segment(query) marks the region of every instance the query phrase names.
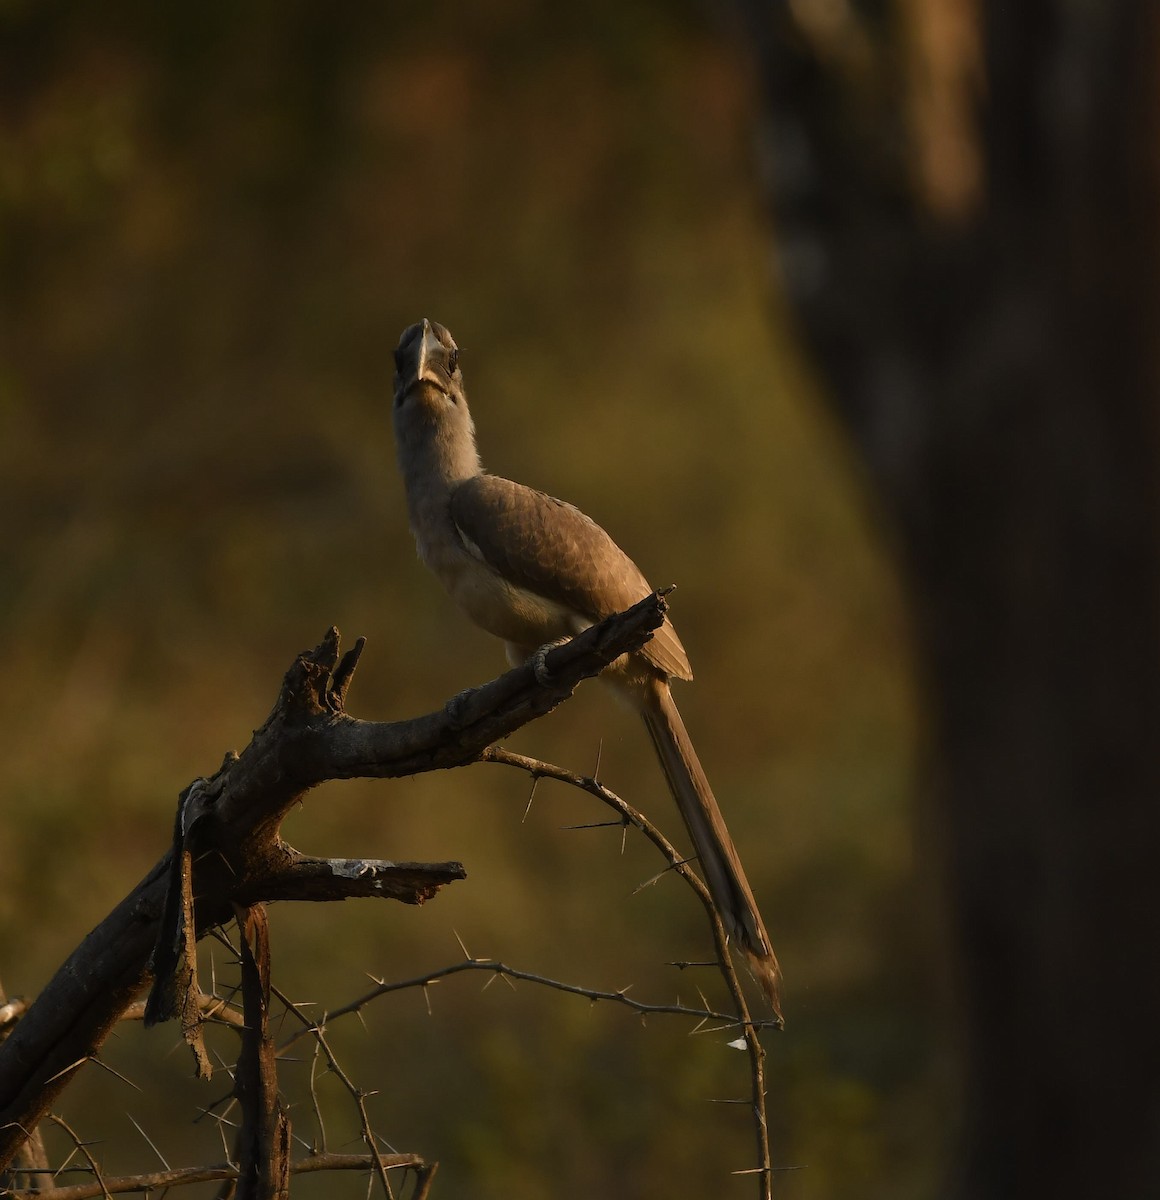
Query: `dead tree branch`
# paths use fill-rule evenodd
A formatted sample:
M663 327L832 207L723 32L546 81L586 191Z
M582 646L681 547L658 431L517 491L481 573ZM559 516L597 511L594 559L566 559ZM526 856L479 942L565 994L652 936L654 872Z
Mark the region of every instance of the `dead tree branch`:
M279 1099L275 1048L268 1029L270 990L270 955L268 922L264 904L237 910L245 1024L235 1078L235 1090L242 1112L242 1127L239 1134L239 1161L238 1200L286 1200L289 1194L290 1121Z
M154 1190L207 1182L239 1180L239 1167L231 1162L211 1165L169 1170L137 1175L109 1177L85 1183L56 1188L50 1193L54 1200L90 1200L94 1197ZM292 1162L288 1168L291 1175L343 1170L371 1173L376 1165L370 1155L354 1154L320 1153ZM388 1170L412 1170L423 1180L433 1173L432 1167L415 1154L394 1154L379 1156Z
M74 951L0 1048L0 1169L6 1167L78 1068L90 1058L151 977L151 951L176 969L187 950L177 943L187 930L194 940L232 917L236 905L246 909L270 899L338 899L371 894L420 904L447 883L465 875L460 864L402 864L311 859L293 850L279 836L280 823L309 790L330 779L399 777L476 762L490 744L558 706L582 679L596 675L614 659L643 645L663 619L667 604L658 593L548 653L546 662L552 681L543 685L526 665L456 698L439 712L401 722L364 722L345 713L345 697L363 645L360 641L340 662L338 630L331 629L318 647L299 656L286 675L274 709L241 755L229 754L215 774L190 786L182 803L196 794L196 808L179 816L175 846ZM185 881L196 899L188 918L182 913Z

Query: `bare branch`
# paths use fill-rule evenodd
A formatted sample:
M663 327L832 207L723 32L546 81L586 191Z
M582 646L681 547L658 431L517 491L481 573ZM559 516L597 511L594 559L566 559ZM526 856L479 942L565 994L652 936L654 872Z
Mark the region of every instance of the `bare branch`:
M191 854L191 894L196 897L193 940L230 918L235 903L246 907L287 893L288 873L311 871L278 834L283 817L314 787L330 778L391 778L475 762L490 743L559 705L582 679L596 674L614 659L643 645L665 618L666 601L655 594L623 613L600 623L546 656L552 681L542 685L529 665L513 670L427 717L392 723L363 722L345 714L345 698L358 656L357 649L339 664L339 635L333 627L314 651L301 653L286 675L273 710L241 755L228 755L214 776L198 783L199 819L184 824L180 850ZM80 1063L89 1059L149 978L148 964L153 947L169 947L161 962L181 962L183 906L173 898L184 888L184 877L172 853L163 858L66 961L0 1048L0 1167L6 1166ZM422 897L426 883L412 894L416 903Z
M338 901L353 898L383 898L419 905L431 898L446 884L467 878L462 863L452 862L434 864L363 859L314 858L290 851L290 857L282 873L266 881L263 889L268 900Z
M225 1163L129 1176L111 1177L89 1183L57 1188L51 1192L53 1200L88 1200L92 1198L207 1182L235 1180L239 1179L239 1169L235 1164ZM325 1171L372 1171L376 1165L371 1155L324 1153L304 1158L289 1164L290 1175L306 1174ZM413 1170L422 1181L434 1173L434 1166L415 1154L393 1154L380 1157L386 1170Z
M274 989L275 993L283 1003L289 1013L306 1026L305 1031L315 1038L317 1048L325 1055L330 1070L351 1096L359 1115L362 1139L370 1151L377 1176L387 1200L393 1200L394 1193L386 1173L388 1168L385 1156L380 1153L365 1103L366 1093L354 1084L331 1048L325 1036L325 1016L321 1024L313 1024L298 1011L298 1007L291 1002L278 989Z
M305 1036L317 1036L317 1031L337 1019L358 1012L376 999L397 992L427 987L444 979L466 972L477 972L528 983L585 998L594 1003L602 1001L621 1005L642 1016L665 1014L719 1022L726 1028L736 1028L742 1023L736 1014L689 1006L681 1003L665 1004L646 1003L630 997L627 989L613 992L570 983L512 967L497 959L470 957L462 961L405 980L380 982L374 988L346 1005L326 1013L320 1025L307 1024L306 1028L292 1034L279 1045L279 1054L283 1054ZM771 1020L758 1023L760 1028L776 1028L776 1022Z
M257 905L237 913L246 1026L237 1065L235 1092L243 1114L238 1146L239 1169L238 1196L243 1200L286 1200L289 1194L290 1121L279 1100L275 1052L268 1028L270 988L270 958L268 925L264 906Z
M340 708L344 708L346 695L353 678L356 668L366 644L366 637L359 637L352 648L340 661L334 671L333 692Z
M110 1196L110 1190L102 1176L99 1165L89 1151L88 1146L64 1119L55 1114L51 1114L49 1119L66 1133L73 1142L76 1151L80 1152L88 1163L88 1167L96 1178L96 1190L93 1194L106 1197ZM65 1189L54 1189L52 1195L57 1196L60 1191Z
M239 1029L244 1028L245 1023L243 1014L223 999L210 993L202 992L198 998L198 1006L202 1021L223 1024ZM122 1020L132 1021L144 1019L145 1001L137 1001L127 1007L122 1016Z

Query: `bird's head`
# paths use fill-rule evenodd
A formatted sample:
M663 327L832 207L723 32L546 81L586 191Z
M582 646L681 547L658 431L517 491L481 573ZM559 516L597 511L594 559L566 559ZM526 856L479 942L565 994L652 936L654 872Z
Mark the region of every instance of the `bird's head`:
M462 374L459 368L460 351L447 328L425 318L404 330L394 354L395 363L394 398L397 409L415 400L431 402L431 392L440 393L450 401L457 403L465 399Z
M425 318L404 330L395 352L394 421L400 453L420 452L423 446L432 444L440 458L454 458L458 469L467 470L466 464L478 464L474 446L474 427L467 404L462 373L459 366L460 351L450 333L444 326Z

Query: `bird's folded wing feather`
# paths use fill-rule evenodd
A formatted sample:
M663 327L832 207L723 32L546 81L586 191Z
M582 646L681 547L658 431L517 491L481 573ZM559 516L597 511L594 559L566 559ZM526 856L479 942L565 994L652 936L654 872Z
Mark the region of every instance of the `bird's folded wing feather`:
M451 498L451 517L464 538L484 561L512 583L560 604L564 604L594 621L627 609L653 590L639 569L602 528L574 506L536 490L499 477L485 474L471 478L455 488ZM668 619L642 651L665 674L683 679L692 678L687 656Z

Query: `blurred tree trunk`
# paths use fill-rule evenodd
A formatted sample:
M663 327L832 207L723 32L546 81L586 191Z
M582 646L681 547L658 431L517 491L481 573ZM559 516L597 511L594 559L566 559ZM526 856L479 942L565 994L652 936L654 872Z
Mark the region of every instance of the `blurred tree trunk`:
M967 1089L961 1160L947 1192L958 1197L1143 1197L1160 1179L1160 674L1160 541L1157 516L1160 223L1157 13L1154 2L1073 4L1063 0L773 4L739 0L759 62L770 200L785 290L896 535L915 624L946 843L945 869L961 958Z

